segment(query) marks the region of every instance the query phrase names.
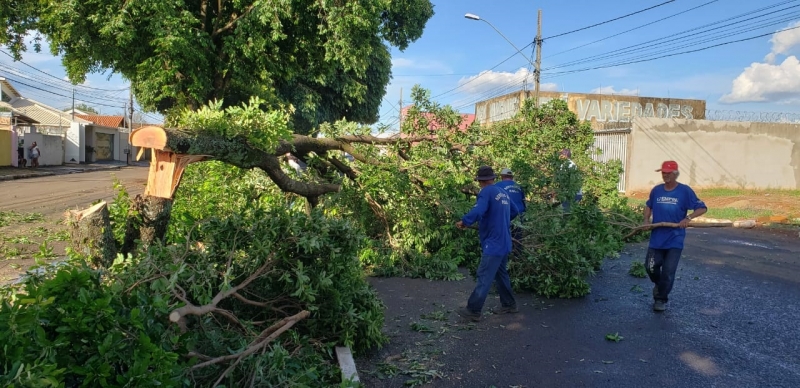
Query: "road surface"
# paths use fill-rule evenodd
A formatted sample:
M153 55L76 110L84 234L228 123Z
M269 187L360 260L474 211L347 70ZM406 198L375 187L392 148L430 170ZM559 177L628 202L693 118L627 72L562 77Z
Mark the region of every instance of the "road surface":
M800 387L800 241L797 230L786 232L724 228L690 229L667 312L653 313L650 280L632 277L627 273L632 261L643 261L646 243L628 245L619 259L609 260L592 280L592 293L584 298L569 300L542 299L530 294L518 295L520 313L512 315L487 315L475 326L463 324L454 311L464 304L475 283L470 279L448 282L395 278L370 278L387 306L385 330L392 341L381 350L355 356L359 374L368 387L402 387L406 381L437 375L427 387L603 387L616 388L661 387ZM500 305L496 295L490 295L486 308ZM618 343L606 340L606 334L617 334L623 338ZM407 373L388 378L398 372Z

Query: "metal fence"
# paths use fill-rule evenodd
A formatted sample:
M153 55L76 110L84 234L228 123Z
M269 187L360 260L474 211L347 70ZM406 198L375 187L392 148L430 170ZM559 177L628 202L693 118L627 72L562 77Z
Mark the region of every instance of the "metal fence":
M594 146L592 149L592 158L596 161L603 163L609 162L613 160L618 160L622 163L623 171L619 178L617 187L619 192L625 192L625 182L626 172L628 171L627 160L628 141L631 130L629 129L623 129L596 131L594 133Z

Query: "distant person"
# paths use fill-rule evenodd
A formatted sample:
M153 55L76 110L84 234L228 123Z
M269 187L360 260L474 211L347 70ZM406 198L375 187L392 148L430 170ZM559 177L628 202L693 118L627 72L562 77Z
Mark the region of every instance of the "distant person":
M577 166L571 159L571 149L565 148L560 151L559 158L566 160L568 164L568 168L574 171L577 171ZM581 201L583 196L582 186L574 196L574 202L577 203ZM569 212L571 207L572 201L568 200L561 203L564 212Z
M514 179L514 175L511 169L507 168L503 168L500 173L501 181L495 183L495 186L505 189L509 196L511 201L516 207L519 213L519 218L522 219L526 210L525 198L525 194L523 190ZM511 230L513 240L514 251L518 253L521 247L520 242L522 238L522 228L512 225Z
M17 149L18 163L18 167L26 167L27 163L27 159L25 157L25 150L24 146L20 145Z
M643 213L645 225L663 222L678 223L680 227L657 227L651 231L649 246L645 261L645 267L650 279L654 283L653 294L654 299L653 310L660 312L665 310L669 294L672 290L676 272L684 245L685 231L691 220L705 214L707 210L706 206L689 186L676 182L679 175L678 164L674 161L665 161L657 172L661 172L664 183L654 187L651 191ZM689 210L694 211L687 215Z
M494 279L500 297L501 307L494 313L514 313L518 312L507 269L508 256L512 247L510 229L510 220L517 215L516 207L512 203L507 192L493 183L496 177L492 168L488 166L480 166L475 179L481 187L475 206L455 225L462 230L479 221L478 231L482 254L476 277L477 284L469 299L466 307L459 310L459 315L476 322L481 320L481 312Z
M41 155L41 153L36 142L34 141L29 149L29 157L31 160L31 167L35 168L39 166L39 164L38 160Z

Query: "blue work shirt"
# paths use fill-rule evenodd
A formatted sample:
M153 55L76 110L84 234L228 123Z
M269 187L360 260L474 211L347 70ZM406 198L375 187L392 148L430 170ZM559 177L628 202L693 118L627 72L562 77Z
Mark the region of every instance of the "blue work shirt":
M664 184L658 185L651 190L646 206L652 209L653 223L665 222L678 223L685 219L689 210L695 210L707 207L706 206L689 186L679 183L677 187L670 191L665 190ZM674 248L683 249L686 230L682 228L660 227L652 230L650 238L649 247L656 249L670 249Z
M483 255L502 256L508 255L511 251L512 245L510 230L510 220L518 214L517 209L512 203L507 192L503 189L494 184L482 188L478 195L475 206L462 218L463 225L472 225L479 220L479 237Z
M520 214L526 212L525 197L524 192L516 182L512 180L503 180L494 184L503 189L508 193L511 201L516 207Z

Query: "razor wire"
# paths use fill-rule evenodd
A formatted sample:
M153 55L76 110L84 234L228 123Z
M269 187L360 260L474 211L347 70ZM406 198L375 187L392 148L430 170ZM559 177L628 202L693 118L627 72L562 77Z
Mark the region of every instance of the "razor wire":
M705 120L718 121L754 122L777 123L791 123L800 124L800 113L774 112L743 111L731 110L724 110L706 109L705 114Z

